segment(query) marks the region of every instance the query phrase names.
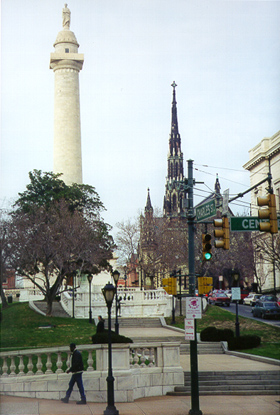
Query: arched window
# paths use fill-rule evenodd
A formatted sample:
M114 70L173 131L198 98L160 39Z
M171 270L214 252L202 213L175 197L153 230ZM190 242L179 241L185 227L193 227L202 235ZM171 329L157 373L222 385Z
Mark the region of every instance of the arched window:
M176 211L177 209L177 198L175 194L174 193L172 200L172 207L173 211Z

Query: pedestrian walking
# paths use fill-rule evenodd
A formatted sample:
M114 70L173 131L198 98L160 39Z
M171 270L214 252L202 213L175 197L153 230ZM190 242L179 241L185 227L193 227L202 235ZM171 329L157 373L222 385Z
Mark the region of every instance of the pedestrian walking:
M101 315L99 315L98 318L99 321L98 322L96 332L97 333L103 332L105 328L105 322Z
M72 372L72 376L69 383L69 387L64 398L61 399L62 402L67 403L69 402L69 399L73 389L73 388L76 382L80 393L81 399L81 400L75 403L80 404L86 404L86 398L83 385L82 377L82 373L84 369L81 353L76 349L76 345L73 343L71 343L70 346L71 355L70 360L70 368L65 372L68 373Z

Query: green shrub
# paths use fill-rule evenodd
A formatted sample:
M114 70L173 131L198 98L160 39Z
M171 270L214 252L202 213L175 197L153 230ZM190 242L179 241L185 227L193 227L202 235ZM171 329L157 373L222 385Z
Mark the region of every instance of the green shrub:
M259 336L253 335L242 335L244 336L235 337L229 340L228 343L229 350L240 350L251 349L259 346L261 342L261 338Z
M92 343L95 344L108 344L108 330L104 330L104 331L97 333L96 334L92 336ZM111 331L111 339L112 343L133 343L133 340L125 336L116 334L114 331Z
M217 342L218 341L228 341L233 338L234 338L234 332L230 329L218 329L214 327L208 327L201 331L200 336L201 341Z

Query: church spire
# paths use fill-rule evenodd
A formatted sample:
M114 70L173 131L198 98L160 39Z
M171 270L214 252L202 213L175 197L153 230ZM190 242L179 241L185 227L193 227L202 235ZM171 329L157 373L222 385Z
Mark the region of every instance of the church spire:
M184 193L183 187L181 182L184 180L183 159L183 154L181 150L181 140L178 127L176 92L176 85L175 80L171 85L173 89L173 93L171 117L171 130L169 138L169 150L167 162L168 162L167 176L166 181L164 203L164 215L167 216L175 217L184 215L183 203Z
M173 87L173 98L172 102L171 119L171 130L169 142L169 151L171 156L175 155L176 156L180 155L181 153L181 140L178 127L177 108L176 95L176 91L175 89L177 85L174 80L174 82L170 85Z
M151 203L150 194L150 190L148 187L147 192L148 190L147 199L147 200L145 208L145 212L153 210L152 204Z
M218 196L219 194L220 196L221 188L219 180L218 173L216 173L216 178L215 185L214 190L215 188L215 192Z
M178 127L177 112L177 108L176 103L177 105L176 98L176 93L175 89L177 85L174 80L173 83L171 85L173 88L173 94L172 109L171 128L171 134L178 134Z
M148 187L147 191L148 191L146 204L145 209L145 215L146 219L152 219L153 217L153 208L151 203L150 194L150 190Z

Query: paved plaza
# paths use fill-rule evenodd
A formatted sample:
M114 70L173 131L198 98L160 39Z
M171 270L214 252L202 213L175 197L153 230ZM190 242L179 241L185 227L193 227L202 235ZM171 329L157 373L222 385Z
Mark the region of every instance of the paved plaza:
M204 415L279 415L280 411L279 399L276 395L268 396L225 396L200 396L200 409ZM106 407L106 403L87 403L87 405L81 406L72 401L67 404L56 401L3 396L2 395L0 411L1 415L102 415ZM115 407L119 410L119 415L187 415L191 407L191 397L161 396L163 397L146 398L142 398L131 403L116 403Z

